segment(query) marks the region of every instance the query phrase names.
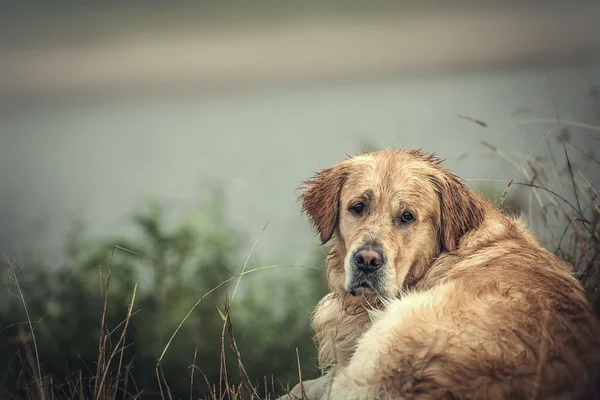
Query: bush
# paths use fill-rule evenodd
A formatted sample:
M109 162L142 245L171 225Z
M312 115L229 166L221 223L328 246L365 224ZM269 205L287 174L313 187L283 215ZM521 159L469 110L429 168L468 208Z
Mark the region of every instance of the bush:
M19 273L13 260L7 260L6 278L13 281L9 289L15 294L15 282L19 284L34 324L44 385L59 396L90 395L101 391L102 398L110 398L118 386L117 398L169 390L173 396L189 396L191 365L196 360L194 396L208 397L211 390L226 391L228 385L238 385L243 381L247 390L251 385L263 397L265 377L270 391L281 391L281 387L297 380L296 347L306 377L314 376L316 353L310 332L308 312L327 291L322 272L299 268L287 274L291 279L272 276L274 271L264 270L244 276L229 315L226 300L231 298L237 279L219 288L196 307L170 345L161 362L161 388L155 372L157 361L175 330L195 302L207 292L241 271L249 245L240 234L226 225L221 192L217 190L198 209L175 226L167 230L163 209L154 201L132 218L142 237L138 241L122 238L90 240L81 224L75 225L67 240L67 261L58 269L40 262ZM18 293L0 304L0 343L2 386L14 396L37 394L31 379L37 373L26 324L10 325L26 319ZM119 341L136 284L135 299L124 342ZM102 336L107 342L99 344L102 312L107 291L106 314ZM251 257L247 271L261 265L256 257ZM323 254L318 253L312 261L318 260L317 266L322 267ZM222 355L223 315L227 320ZM239 350L244 371L240 372L236 354ZM221 371L223 354L227 367ZM209 388L205 382L213 383L216 388Z

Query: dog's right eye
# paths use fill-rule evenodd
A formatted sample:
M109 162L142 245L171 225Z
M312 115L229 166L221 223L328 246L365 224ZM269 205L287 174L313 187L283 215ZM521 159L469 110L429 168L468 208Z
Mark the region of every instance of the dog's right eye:
M358 216L362 215L364 213L365 207L363 203L359 203L352 205L349 209L350 212L355 215Z

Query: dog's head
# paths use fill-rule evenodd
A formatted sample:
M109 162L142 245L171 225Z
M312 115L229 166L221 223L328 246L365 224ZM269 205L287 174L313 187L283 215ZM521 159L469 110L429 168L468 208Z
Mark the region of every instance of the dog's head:
M479 226L484 217L484 203L450 172L440 166L440 161L433 156L419 151L396 150L384 150L352 157L331 168L322 170L306 183L306 188L301 197L302 207L313 223L323 243L331 242L331 248L340 262L328 264L331 289L356 294L360 292L375 292L385 297L396 296L404 285L413 284L423 276L432 260L442 252L455 250L462 235Z

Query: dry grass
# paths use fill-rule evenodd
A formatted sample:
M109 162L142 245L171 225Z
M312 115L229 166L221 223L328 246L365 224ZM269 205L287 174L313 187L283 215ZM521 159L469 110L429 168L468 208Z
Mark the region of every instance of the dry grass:
M111 253L102 309L97 368L95 374L88 370L90 378L84 378L82 371L71 375L60 385L55 384L52 376L42 376L42 370L37 348L34 322L30 317L18 277L19 269L15 267L15 262L6 255L5 260L9 267L10 275L9 284L16 288L16 293L10 292L21 300L25 311L30 332L22 341L28 356L26 362L22 362L22 374L32 374L35 390L28 391L28 398L35 399L71 398L78 399L113 400L117 398L137 399L144 395L144 390L129 391L128 382L131 378L130 370L132 365L123 366L123 356L126 346L126 335L130 320L138 313L133 311L137 287L135 283L126 318L111 330L105 325L113 263L116 249L147 259L145 257L121 246L114 245ZM212 399L259 399L258 382L253 382L245 371L237 345L230 316L232 307L232 302L241 279L245 275L275 268L301 268L322 271L318 268L298 265L272 265L246 270L249 259L259 239L257 239L247 257L241 272L222 282L200 297L185 316L171 336L159 358L156 367L157 380L161 391L159 395L163 399L174 399L162 371L161 362L180 329L197 306L208 296L227 284L238 279L231 300L225 302L224 313L217 308L223 322L221 359L222 375L218 383L206 381L206 376L196 364L196 352L191 366L190 385L190 399L194 385L194 370L200 372L204 377ZM226 374L227 361L225 357L225 337L236 359L240 374L241 384L234 385ZM266 384L267 376L265 379L266 398L271 399L278 390L271 376L271 387ZM110 367L118 353L119 361L116 375L111 374ZM123 328L117 341L113 345L112 338L121 325ZM30 351L29 338L33 339L34 356ZM5 394L12 398L10 393Z
M46 398L45 394L45 390L43 386L43 379L41 371L39 353L34 329L25 298L18 279L18 271L15 265L15 261L5 255L5 261L8 266L9 276L9 284L12 284L16 288L17 292L16 293L8 292L20 299L27 318L27 322L29 327L30 332L25 340L27 341L30 335L32 339L35 355L34 361L29 351L27 353L29 365L34 365L35 360L35 368L33 372L34 381L38 391L40 400L44 400Z

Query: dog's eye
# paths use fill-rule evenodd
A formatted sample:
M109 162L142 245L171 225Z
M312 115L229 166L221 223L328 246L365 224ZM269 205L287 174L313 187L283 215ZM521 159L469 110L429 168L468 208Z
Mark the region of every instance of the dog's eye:
M413 221L414 219L414 217L412 213L408 212L404 212L401 216L401 220L403 223L407 223Z
M349 209L352 214L359 216L363 214L365 209L365 207L363 203L358 203L353 205L349 208Z

